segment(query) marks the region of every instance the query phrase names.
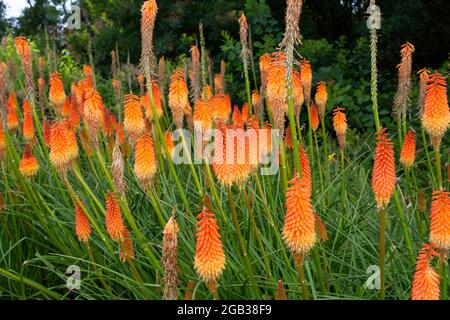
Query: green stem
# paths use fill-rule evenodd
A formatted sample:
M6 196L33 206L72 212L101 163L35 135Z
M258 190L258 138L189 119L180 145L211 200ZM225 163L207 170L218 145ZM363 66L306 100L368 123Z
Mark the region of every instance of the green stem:
M379 214L380 212L380 223L379 246L379 257L380 279L380 299L383 300L385 299L385 237L386 217L386 213L384 208L381 208Z
M437 185L439 190L441 189L443 185L442 178L441 158L441 156L439 148L436 148L435 151L436 162L437 178Z
M294 257L295 262L298 272L300 281L301 289L302 296L303 300L309 300L308 290L307 290L305 277L304 268L304 261L305 255L303 254L295 254Z
M246 207L247 207L247 212L248 212L253 233L257 241L259 249L261 253L265 266L267 275L268 275L270 280L272 280L272 275L271 271L270 264L267 254L262 241L261 239L261 235L260 231L257 226L254 214L254 212L251 206L249 199L248 194L244 186L241 190L243 194Z
M328 145L326 132L325 123L324 119L321 119L322 134L325 163L325 182L328 187L330 184L329 164ZM326 198L326 203L328 206L329 200L329 194L328 189L327 187Z
M257 288L255 277L253 273L251 264L249 259L248 254L240 226L239 224L238 217L235 206L232 192L231 187L227 187L228 194L228 198L232 215L232 218L234 226L235 227L237 236L243 256L243 257L250 280L252 286L256 296L259 300L261 297L258 287Z
M408 249L410 256L411 262L414 266L416 259L412 245L411 237L409 231L406 218L402 207L400 201L397 190L395 190L393 195L395 204L399 215L400 221L402 227L402 231L404 236L406 245Z
M321 157L318 143L317 134L315 130L314 133L315 146L317 154L318 166L319 176L321 189L322 191L322 205L324 209L326 208L326 204L325 197L323 197L323 196L325 193L324 183L323 178L322 168Z
M436 185L436 181L434 172L431 160L431 157L429 153L428 146L425 133L423 126L421 126L421 133L423 144L423 145L425 152L426 155L428 168L431 175L433 185L437 186Z

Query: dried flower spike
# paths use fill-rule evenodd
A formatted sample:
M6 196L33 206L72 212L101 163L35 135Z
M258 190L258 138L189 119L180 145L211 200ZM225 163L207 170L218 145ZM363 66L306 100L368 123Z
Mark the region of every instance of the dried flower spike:
M178 300L178 291L177 289L179 280L178 279L177 250L178 238L178 233L179 229L177 224L175 218L172 216L167 223L164 229L163 236L163 243L162 260L164 268L164 300Z

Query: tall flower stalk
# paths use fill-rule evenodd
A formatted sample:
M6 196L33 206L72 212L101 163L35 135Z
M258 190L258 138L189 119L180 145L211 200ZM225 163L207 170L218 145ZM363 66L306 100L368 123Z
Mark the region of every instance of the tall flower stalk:
M249 108L250 115L254 114L253 113L253 108L251 96L251 90L248 70L249 68L249 60L252 56L251 52L249 48L249 28L248 23L246 17L243 12L239 19L240 33L240 40L242 49L241 50L241 56L243 63L244 75L246 86L247 103Z

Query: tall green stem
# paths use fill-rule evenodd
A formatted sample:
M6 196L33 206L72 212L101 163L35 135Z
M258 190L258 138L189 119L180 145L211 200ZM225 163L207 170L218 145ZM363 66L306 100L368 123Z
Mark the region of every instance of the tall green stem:
M248 254L240 226L237 213L235 206L232 191L230 186L227 189L230 208L232 214L232 218L234 226L235 227L237 236L243 256L244 262L247 270L246 270L249 276L249 279L256 295L257 299L260 299L261 297L259 290L256 284L256 281L248 255Z
M380 278L380 299L383 300L385 299L385 236L386 216L385 209L381 207L380 212L380 225L379 248L379 256Z

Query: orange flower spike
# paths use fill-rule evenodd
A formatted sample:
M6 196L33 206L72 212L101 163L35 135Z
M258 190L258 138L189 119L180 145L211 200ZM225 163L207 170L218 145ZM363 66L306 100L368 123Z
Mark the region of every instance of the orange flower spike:
M413 164L415 160L416 146L416 140L415 142L416 135L415 131L411 128L405 137L401 150L400 159L400 163L401 163L406 167L411 167Z
M301 78L304 92L304 96L307 103L308 104L309 104L311 97L312 74L312 72L311 63L307 60L301 60L300 64L301 70Z
M84 90L85 82L84 80L80 80L77 85L76 93L76 97L78 105L81 107L80 113L82 114L82 109L84 105L84 101L85 97L84 95L85 89Z
M49 92L49 99L51 104L52 104L57 108L61 107L64 103L66 99L66 95L64 89L64 85L62 80L60 74L56 72L57 73L53 73L50 75L49 84L50 87Z
M333 125L337 135L345 135L347 130L347 121L345 113L341 112L345 110L344 108L336 108L333 113Z
M211 109L210 105L207 101L200 99L198 100L197 100L194 107L194 111L193 120L196 127L202 130L210 129L212 126Z
M253 90L251 100L252 98L252 104L253 106L257 106L259 104L260 100L260 95L258 91L257 90Z
M31 113L24 113L23 117L23 121L22 132L24 138L27 142L31 142L34 139L35 135L35 130L34 126L33 117Z
M286 70L284 67L285 56L281 53L275 53L272 58L267 70L267 97L269 100L269 107L274 108L270 105L276 104L278 102L284 105L285 103L287 93L286 88Z
M259 60L259 65L261 74L263 74L267 75L267 73L269 69L271 61L271 57L270 54L266 53L262 55Z
M56 123L51 127L50 134L50 155L49 153L50 160L54 167L59 171L64 171L71 160L70 156L68 152L67 133L67 128L65 123L59 122L61 123Z
M251 156L258 157L257 151L254 155L249 155L249 137L246 132L235 124L225 125L221 124L218 128L214 141L214 149L217 151L214 153L213 164L213 170L219 182L223 185L230 186L234 183L240 185L246 180L247 180L252 170L258 163L259 158L254 160Z
M7 105L7 118L6 116L7 124L7 128L10 130L14 130L18 127L19 123L19 121L17 113L17 105L15 97L15 94L11 93L10 93L8 98Z
M126 94L124 100L125 105L124 108L124 123L123 121L125 131L132 137L136 138L140 136L144 132L145 128L145 122L143 113L142 108L139 101L139 97L131 94Z
M194 264L195 269L205 283L209 286L214 287L218 279L225 269L226 260L221 240L220 241L219 227L216 220L215 215L210 209L204 208L202 212L196 218L200 221L197 223L196 244L196 248Z
M72 109L72 105L71 98L67 96L62 107L61 112L61 116L66 118L71 116Z
M120 144L123 144L126 140L125 133L122 124L118 123L117 123L115 128L116 132L116 136Z
M27 142L31 142L34 139L35 135L34 125L31 106L30 105L28 101L29 100L24 100L23 103L23 116L22 133L24 138Z
M293 95L294 101L295 115L297 116L300 114L301 108L304 102L304 97L302 81L300 72L294 70L293 75Z
M215 93L223 93L223 82L222 75L220 74L216 74L214 77L214 83Z
M310 109L311 125L312 130L315 131L318 129L320 121L317 106L316 107L315 103L311 103Z
M43 78L39 78L38 81L38 86L39 94L43 96L44 96L44 94L45 80Z
M100 95L96 90L92 89L85 94L85 98L83 106L83 119L88 123L93 125L98 128L102 126L104 119L103 120L104 114L104 109L102 97Z
M346 145L347 120L346 117L345 113L341 112L346 109L341 108L337 108L334 110L333 117L333 125L338 139L339 145L341 149L345 149Z
M22 158L20 161L19 166L19 170L22 175L26 177L32 177L36 175L39 169L39 164L37 160L33 154L32 153L30 145L26 144L24 152Z
M78 147L74 124L70 119L65 119L67 120L64 120L67 149L67 154L69 161L75 160L78 156L79 149Z
M212 88L208 85L207 85L203 88L202 92L202 96L205 100L209 101L213 95L213 93Z
M78 89L77 84L74 82L72 82L71 85L71 96L74 97L76 96Z
M304 148L300 145L299 146L300 164L302 172L301 173L301 179L304 181L310 196L312 189L311 169L308 154Z
M89 77L91 77L93 74L93 70L91 66L89 65L84 65L83 68L83 72L86 78Z
M173 158L174 146L174 142L172 137L172 133L170 132L165 132L164 135L165 143L167 147L168 151L172 158ZM162 152L165 157L165 153L163 149ZM160 147L163 148L163 146Z
M91 229L90 222L86 214L78 203L76 203L75 206L75 231L77 238L81 241L85 242L89 241L89 239L91 235Z
M327 89L326 83L321 81L317 84L315 96L315 101L318 107L319 115L321 119L324 119L326 107L327 99L328 98Z
M181 128L183 123L184 114L184 110L185 106L189 104L189 90L186 82L184 78L184 70L180 68L175 70L170 79L169 92L168 102L177 128Z
M234 125L239 128L243 128L244 124L244 123L241 111L239 110L238 106L234 106L232 116L232 120Z
M51 126L48 120L44 120L43 125L43 138L44 142L47 147L50 147L51 141L50 136L51 138Z
M116 120L114 116L110 110L106 108L104 108L104 120L102 128L104 136L107 137L111 136L114 132L114 130L116 126ZM140 103L139 106L140 108Z
M450 114L447 93L447 86L445 78L440 74L436 72L430 76L426 91L424 110L422 117L423 126L430 136L435 149L438 149L440 145L440 141L450 125Z
M212 113L215 119L220 120L224 122L228 122L232 109L231 104L231 100L230 96L222 94L218 94L220 95L217 95L211 99L210 104L213 108Z
M290 185L286 193L286 214L283 232L283 237L287 245L294 254L305 254L312 249L316 241L315 215L313 211L309 195L308 186L306 180L296 177L289 182Z
M106 194L106 225L107 231L113 241L118 241L124 238L125 227L123 222L122 215L118 199L114 193L111 192Z
M120 243L120 258L122 262L131 261L131 260L135 260L135 253L132 239L129 230L125 227L123 234L123 238L121 242Z
M26 98L23 102L22 107L23 114L30 113L32 113L32 109L30 104L28 100Z
M378 207L381 208L388 204L394 192L396 180L395 169L395 162L393 144L385 130L387 129L381 129L377 134L377 144L375 152L373 173L372 178L372 189L374 193Z
M6 149L6 142L4 133L3 128L2 121L0 121L0 159L1 159L3 154L5 153Z
M211 117L213 121L215 121L219 120L219 111L222 101L222 96L221 94L217 94L213 96L208 102L210 106L211 112Z
M80 126L81 118L81 113L76 99L75 98L71 98L71 102L70 119L73 123L75 128L77 128Z
M242 108L241 115L242 115L242 119L243 123L247 123L249 118L249 110L248 105L249 104L245 103Z
M155 154L153 141L150 133L144 133L137 142L135 146L135 157L134 170L137 177L142 183L147 185L151 180L156 173L157 169L157 164Z
M288 300L287 297L286 293L284 289L282 280L279 280L278 283L276 292L275 296L275 300Z
M430 218L431 222L430 229L430 241L437 245L440 248L444 250L450 250L450 193L442 190L433 192L433 198L431 206L431 210Z
M412 292L412 300L440 300L440 278L436 271L430 266L430 260L434 257L440 255L433 249L435 248L433 244L423 244L421 251L417 260L416 269L413 279Z
M26 37L21 36L14 38L15 45L17 52L22 59L26 58L30 56L30 46L28 41L26 38Z
M156 114L157 118L160 118L163 114L162 95L158 86L157 83L153 83L152 85L153 101L155 106ZM148 92L142 97L141 98L141 104L143 105L145 112L146 119L153 120L153 111L150 98L150 94Z

